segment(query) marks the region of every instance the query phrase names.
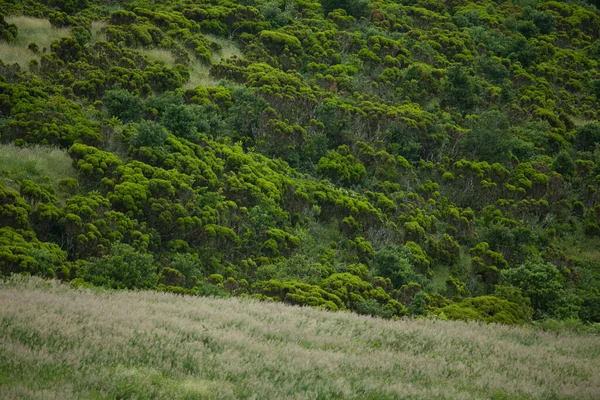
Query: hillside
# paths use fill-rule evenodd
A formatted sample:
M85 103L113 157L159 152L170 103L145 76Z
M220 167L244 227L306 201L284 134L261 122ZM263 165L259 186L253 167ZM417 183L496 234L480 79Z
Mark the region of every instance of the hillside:
M21 273L110 288L149 289L195 295L242 296L392 318L408 315L442 315L448 318L517 324L549 319L600 323L600 67L600 12L587 1L273 0L60 1L0 0L0 155L0 275Z
M592 399L600 397L600 339L596 336L569 333L555 334L529 328L430 320L387 321L348 313L334 313L246 299L225 299L188 297L152 292L139 292L74 290L62 285L37 279L20 279L0 284L0 394L3 399L135 398L146 399L217 399L250 398L273 399L393 399L416 398L441 399Z

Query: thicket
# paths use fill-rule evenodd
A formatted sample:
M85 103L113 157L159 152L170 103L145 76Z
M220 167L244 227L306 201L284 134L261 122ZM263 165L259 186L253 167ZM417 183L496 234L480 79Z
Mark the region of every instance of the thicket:
M7 16L23 14L49 20L54 27L69 28L72 35L58 39L44 51L33 41L29 66L0 63L0 142L17 146L53 146L70 154L77 177L32 178L0 165L0 274L24 273L121 288L148 288L192 294L238 295L387 317L417 315L514 323L551 318L600 322L600 122L600 14L593 4L567 1L439 2L342 1L256 2L121 1L110 5L99 1L40 2L0 0L0 40L11 42L18 36L18 26L6 23ZM208 72L217 85L193 87L189 84L200 69ZM142 49L159 49L173 55L173 65L147 57ZM225 40L237 44L243 56L222 57Z

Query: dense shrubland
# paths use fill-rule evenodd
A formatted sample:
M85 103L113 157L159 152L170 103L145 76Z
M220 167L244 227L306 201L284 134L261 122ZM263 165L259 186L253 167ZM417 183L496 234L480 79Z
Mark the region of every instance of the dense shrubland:
M97 284L117 288L148 288L190 294L238 295L387 317L421 315L511 323L550 318L600 322L600 122L600 12L589 3L547 1L469 2L309 1L257 1L196 3L188 1L88 1L46 2L1 0L0 39L9 43L19 37L19 26L9 21L18 14L50 21L53 27L71 31L46 48L30 42L31 61L27 65L0 63L0 140L11 148L17 164L16 147L54 146L73 159L72 172L18 175L5 155L0 166L0 274L24 273L59 278L77 285ZM198 70L207 70L218 85L189 87ZM145 55L148 48L171 53L172 65ZM236 43L242 56L225 57L223 43Z

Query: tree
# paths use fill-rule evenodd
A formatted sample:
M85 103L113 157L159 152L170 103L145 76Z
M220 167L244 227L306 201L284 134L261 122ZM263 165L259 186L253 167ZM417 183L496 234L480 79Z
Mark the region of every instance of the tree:
M366 173L366 170L363 164L356 160L346 145L342 145L336 150L338 151L332 150L328 151L327 156L320 159L316 170L319 173L335 182L341 183L345 185L357 184Z
M595 123L591 123L579 127L576 131L575 145L578 150L585 151L593 151L595 145L600 143L600 124Z
M154 257L150 254L145 254L140 252L128 244L116 243L111 248L110 252L106 256L94 260L88 263L85 268L84 279L96 285L119 289L149 289L155 287L158 281L156 270L154 263Z
M18 28L16 25L7 23L4 18L4 14L0 13L0 40L4 40L10 42L16 39L18 32Z
M499 162L502 163L507 161L510 149L509 130L509 122L507 116L501 112L495 110L481 114L477 121L473 125L471 130L463 139L462 144L464 151L468 154L470 158L474 158L480 161L487 161L491 163Z
M143 121L136 125L136 132L131 136L130 143L136 147L142 147L144 146L156 148L162 146L165 142L168 136L168 133L162 125L152 121Z
M465 68L460 65L455 65L447 69L446 76L446 80L441 90L446 94L445 101L446 105L454 106L460 111L464 113L471 111L479 102L479 94L480 88L475 78L470 75Z
M554 264L537 261L529 261L516 268L501 271L501 278L503 285L511 285L522 289L522 294L531 300L531 304L535 311L534 315L539 318L545 315L556 317L560 316L559 309L563 304L566 293L564 286L564 279L561 275L558 269Z
M415 256L408 246L401 246L393 245L383 248L375 253L373 263L377 273L384 277L391 279L395 287L399 288L404 285L414 282L422 284L426 281L426 277L416 272L417 266L417 261Z
M336 9L341 9L345 10L348 14L356 18L364 17L368 17L371 11L369 6L367 2L363 0L321 0L321 4L323 8L325 15Z
M566 177L572 176L575 170L576 165L571 156L569 152L565 150L561 150L553 162L551 166L552 170L557 172Z
M198 126L200 121L198 113L199 110L197 106L191 106L174 104L167 107L161 121L164 126L176 136L184 138L193 142L197 141L199 137L199 133Z
M105 107L109 116L119 118L123 123L132 122L136 122L140 120L144 111L144 105L142 100L139 96L135 95L124 89L114 89L106 92L103 101Z

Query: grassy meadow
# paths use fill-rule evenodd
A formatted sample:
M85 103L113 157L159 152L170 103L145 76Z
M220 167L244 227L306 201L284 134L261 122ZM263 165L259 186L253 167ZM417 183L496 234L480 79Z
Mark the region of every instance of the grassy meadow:
M18 189L18 182L24 179L28 179L40 184L50 184L56 188L58 187L58 182L65 178L72 178L76 177L76 172L72 165L72 161L66 151L55 147L43 146L20 147L13 144L2 144L0 147L0 182L4 183L7 187L14 189Z
M587 334L546 332L529 327L512 327L432 320L389 321L345 313L334 313L238 298L222 299L189 297L153 292L114 292L98 290L77 290L59 283L33 278L17 277L0 284L0 396L4 399L111 399L115 398L162 399L285 399L399 399L404 398L491 399L600 399L600 337Z
M30 43L35 43L38 45L40 52L49 51L51 42L62 37L70 35L70 29L66 28L56 28L52 26L48 20L24 16L8 16L5 21L18 27L18 34L16 40L12 43L8 43L0 41L0 59L6 64L16 63L26 70L29 66L29 62L33 59L40 60L40 55L34 53L27 48Z

